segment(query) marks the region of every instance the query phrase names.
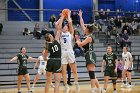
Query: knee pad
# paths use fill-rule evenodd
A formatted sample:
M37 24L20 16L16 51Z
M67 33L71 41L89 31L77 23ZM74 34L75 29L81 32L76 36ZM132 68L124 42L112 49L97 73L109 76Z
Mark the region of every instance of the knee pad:
M95 79L95 75L94 71L89 71L89 75L90 79Z
M115 84L116 84L116 79L112 79L112 83Z

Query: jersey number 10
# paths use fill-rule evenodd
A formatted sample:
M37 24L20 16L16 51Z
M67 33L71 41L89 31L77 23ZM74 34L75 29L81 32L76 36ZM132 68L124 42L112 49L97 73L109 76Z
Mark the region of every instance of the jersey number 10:
M55 45L52 47L53 53L57 51L58 51L58 47L59 46Z

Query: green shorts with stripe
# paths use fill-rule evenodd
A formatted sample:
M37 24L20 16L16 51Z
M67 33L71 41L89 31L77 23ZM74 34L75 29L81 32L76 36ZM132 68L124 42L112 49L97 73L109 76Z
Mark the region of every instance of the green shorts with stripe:
M56 59L58 58L54 59L49 59L46 66L46 71L56 73L61 73L62 72L61 59Z
M96 65L96 55L93 51L89 51L85 53L86 67L88 64L92 64Z
M117 74L114 70L116 69L105 69L105 71L104 76L108 76L112 78L117 78Z
M20 66L17 70L18 75L24 75L28 74L28 72L27 68L21 68Z

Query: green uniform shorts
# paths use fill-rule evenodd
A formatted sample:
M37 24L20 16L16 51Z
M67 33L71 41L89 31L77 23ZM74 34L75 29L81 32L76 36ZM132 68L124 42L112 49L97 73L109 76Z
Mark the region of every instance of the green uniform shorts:
M93 51L89 51L85 53L86 67L88 64L92 64L96 65L96 55Z
M47 63L46 70L46 71L56 73L61 73L62 71L61 63L61 59L49 59Z
M108 76L114 78L118 77L117 76L117 74L114 70L116 69L105 69L105 71L104 76Z
M18 75L25 75L29 73L27 69L28 68L23 68L19 67L17 70Z

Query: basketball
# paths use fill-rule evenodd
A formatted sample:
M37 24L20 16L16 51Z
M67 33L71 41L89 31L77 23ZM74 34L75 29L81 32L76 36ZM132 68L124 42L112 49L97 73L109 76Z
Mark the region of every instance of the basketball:
M62 13L64 16L64 18L68 18L68 15L69 9L64 9L63 8Z

